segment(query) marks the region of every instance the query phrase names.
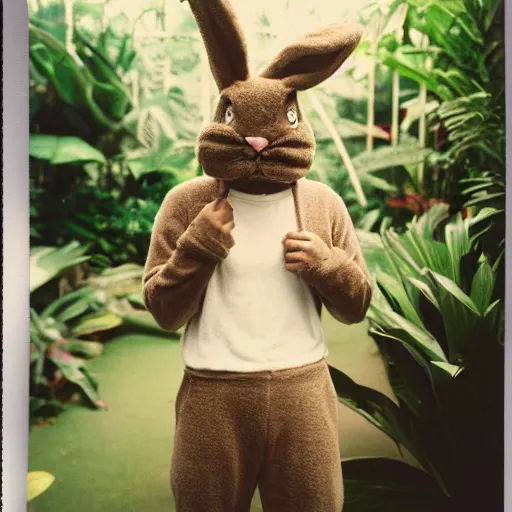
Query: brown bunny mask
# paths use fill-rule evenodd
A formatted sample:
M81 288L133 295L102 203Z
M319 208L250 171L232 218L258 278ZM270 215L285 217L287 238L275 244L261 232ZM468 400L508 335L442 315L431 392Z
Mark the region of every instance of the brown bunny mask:
M249 179L288 183L293 183L307 174L312 163L315 151L315 141L311 130L301 113L297 98L297 91L312 88L330 77L355 49L362 35L361 27L347 23L333 24L305 36L292 45L283 49L259 77L249 77L246 43L235 14L228 0L188 0L196 19L206 47L212 72L221 95L213 121L199 134L198 147L198 159L207 175L222 180Z

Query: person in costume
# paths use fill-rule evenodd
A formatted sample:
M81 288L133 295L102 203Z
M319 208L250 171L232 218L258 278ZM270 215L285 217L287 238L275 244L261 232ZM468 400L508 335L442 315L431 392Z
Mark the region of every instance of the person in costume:
M185 369L176 400L176 431L171 464L170 481L178 512L248 512L257 486L265 512L339 512L343 505L343 487L338 435L338 401L326 361L327 351L321 321L322 307L346 325L363 321L372 296L371 284L352 222L344 202L329 186L306 178L315 153L314 136L299 107L297 92L312 88L331 76L354 50L362 35L361 27L347 23L334 24L309 34L282 51L258 77L249 75L246 44L235 13L227 0L188 0L207 48L212 72L221 94L213 121L199 134L197 155L205 174L170 189L156 217L144 272L143 296L145 305L162 328L173 331L187 325L180 341Z

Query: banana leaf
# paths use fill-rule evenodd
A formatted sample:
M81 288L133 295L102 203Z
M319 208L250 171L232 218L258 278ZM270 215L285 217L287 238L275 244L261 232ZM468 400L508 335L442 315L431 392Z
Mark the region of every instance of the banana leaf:
M79 32L75 30L75 35L80 43L77 47L77 53L81 59L87 66L96 81L96 90L94 96L95 100L101 105L108 116L117 121L121 121L131 105L131 97L129 89L122 83L117 74L114 67L100 51L93 45Z
M69 54L64 44L44 30L30 23L29 28L29 53L31 64L31 68L51 84L62 101L70 105L86 108L96 122L103 128L116 129L119 124L119 120L109 115L109 109L113 109L110 103L114 96L120 90L110 83L102 83L97 80L88 68ZM113 103L117 110L120 104L117 97ZM110 96L107 92L111 92Z
M102 153L82 140L76 137L32 134L30 135L29 152L30 156L37 159L47 161L52 165L81 163L88 162L97 162L104 165L107 161Z
M434 75L426 69L426 61L429 55L432 55L432 51L427 49L422 50L406 45L396 48L393 53L386 51L381 51L379 58L384 65L394 70L398 71L401 76L406 77L421 84L425 83L428 89L433 91L437 90L437 84Z

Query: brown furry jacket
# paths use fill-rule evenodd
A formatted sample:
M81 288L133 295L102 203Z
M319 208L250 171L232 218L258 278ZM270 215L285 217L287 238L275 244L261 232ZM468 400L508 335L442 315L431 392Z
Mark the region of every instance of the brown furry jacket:
M196 178L175 187L168 193L156 218L145 268L143 295L145 305L162 328L175 331L200 312L207 285L217 265L222 263L234 241L230 234L223 239L215 238L197 227L193 221L206 204L225 194L224 182L206 176ZM351 219L343 201L330 187L315 181L302 178L292 185L294 195L299 228L316 233L331 249L331 258L325 261L320 268L312 268L300 274L312 291L320 314L322 302L334 317L345 324L356 323L363 320L371 299L371 288L363 258Z

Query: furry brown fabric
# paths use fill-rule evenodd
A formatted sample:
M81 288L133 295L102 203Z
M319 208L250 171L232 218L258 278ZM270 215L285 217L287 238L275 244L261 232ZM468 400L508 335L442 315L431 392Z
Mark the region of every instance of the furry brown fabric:
M237 80L246 80L249 75L247 57L246 43L237 18L229 2L213 0L188 0L205 43L213 75L220 91Z
M167 195L155 220L144 275L143 299L147 308L163 329L176 330L201 312L207 286L217 266L223 262L235 242L231 234L216 236L198 215L206 204L227 195L231 181L246 184L276 182L292 187L299 229L315 233L327 246L320 261L298 274L311 289L319 314L323 305L342 323L360 322L365 316L372 294L366 268L350 217L342 199L328 186L305 178L314 157L315 144L311 130L301 114L296 92L314 86L333 74L355 47L361 35L360 29L343 25L334 25L305 37L282 52L260 77L249 78L245 42L228 0L189 0L205 42L213 73L222 95L213 121L199 136L198 158L207 176L196 178L173 188ZM257 482L265 512L340 512L343 503L342 480L337 431L337 398L326 364L323 360L310 366L277 371L231 374L188 369L179 392L176 407L177 423L171 477L173 491L179 512L247 512Z
M338 69L357 46L362 36L362 28L357 25L346 23L337 23L308 34L294 44L284 49L261 75L263 77L282 80L284 85L296 90L303 90L311 88L319 84L328 78Z
M224 180L245 179L262 179L287 183L292 183L307 174L313 160L315 149L315 142L310 127L302 117L296 95L280 81L256 77L237 82L224 90L215 115L215 121L207 126L199 136L198 147L198 159L207 175ZM256 152L244 139L252 136L265 137L270 143L263 152ZM298 117L297 127L292 127L286 116L289 108L294 108ZM234 117L230 125L223 122L226 110L229 105L233 109Z
M146 307L164 329L176 330L200 312L207 285L217 265L226 257L233 242L231 234L220 240L202 229L193 221L206 204L226 194L226 183L206 176L192 179L175 187L168 193L156 218L145 268L143 296ZM340 321L348 324L362 321L371 300L371 288L361 250L359 246L351 219L342 199L329 187L321 183L303 178L293 184L293 189L299 226L303 229L316 233L332 251L332 257L321 264L320 268L314 268L302 273L302 277L311 288L319 311L322 303Z
M185 512L249 512L252 497L257 485L265 512L340 512L343 504L343 488L337 425L338 401L325 358L318 362L291 369L256 372L230 372L186 369L176 402L176 434L171 466L171 483L178 510Z
M282 51L259 77L249 78L246 44L238 21L228 0L188 0L204 40L211 68L221 94L214 121L204 129L199 138L198 149L198 159L207 175L224 180L251 179L292 183L307 174L314 156L315 144L312 131L300 112L296 91L313 87L332 75L352 52L361 38L362 30L359 26L346 23L334 24L308 34ZM246 137L264 137L269 143L263 152L254 150L247 141ZM288 116L291 108L298 118L296 123L291 122ZM227 121L228 108L230 117Z

